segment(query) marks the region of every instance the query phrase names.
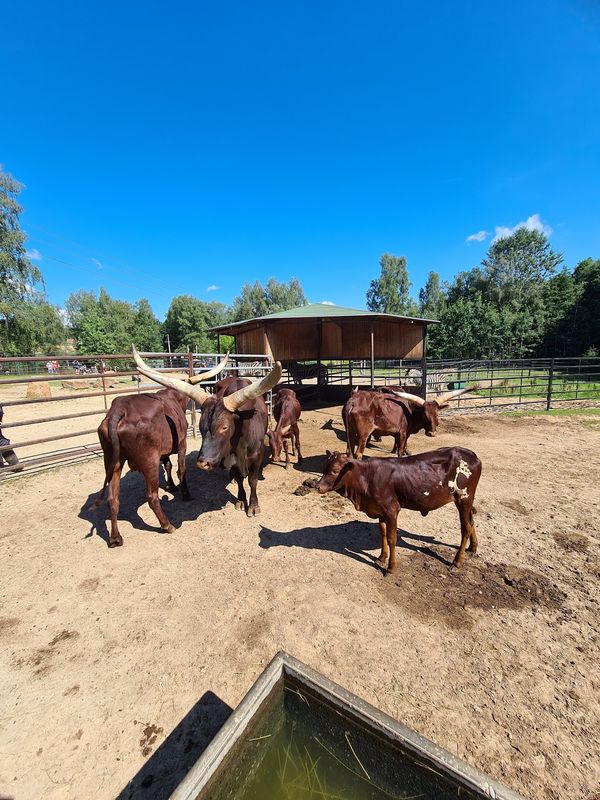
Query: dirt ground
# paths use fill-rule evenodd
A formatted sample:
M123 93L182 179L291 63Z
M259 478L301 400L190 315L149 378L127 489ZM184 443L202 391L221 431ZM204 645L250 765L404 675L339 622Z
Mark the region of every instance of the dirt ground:
M300 427L305 463L288 471L270 463L258 488L262 515L252 520L234 509L223 472L200 474L188 457L191 504L162 491L164 508L178 530L163 535L145 501L141 476L128 472L121 484L122 548L108 550L104 510L87 510L104 479L101 459L5 482L0 489L0 792L17 798L166 798L276 651L284 649L406 724L533 800L587 799L600 790L600 614L600 418L550 417L447 416L434 440L419 434L410 440L411 452L458 443L473 448L484 462L476 504L480 550L458 573L449 567L460 539L457 510L449 506L424 518L410 511L400 514L399 573L385 577L373 563L378 547L378 528L337 495L293 494L303 480L320 474L325 449L343 449L340 408L306 412ZM378 456L392 448L390 438L367 452Z

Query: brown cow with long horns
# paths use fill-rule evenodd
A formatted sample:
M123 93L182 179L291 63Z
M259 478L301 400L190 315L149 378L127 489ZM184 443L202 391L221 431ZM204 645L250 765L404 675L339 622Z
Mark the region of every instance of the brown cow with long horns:
M185 474L187 423L186 412L187 396L171 389L164 389L157 392L122 396L114 399L108 412L97 430L104 457L105 471L105 480L101 495L93 504L91 508L98 508L108 487L107 501L111 518L111 528L108 542L109 548L123 545L123 539L118 529L119 493L121 472L127 461L131 470L141 472L145 478L148 503L158 519L163 530L170 534L174 529L160 504L158 495L159 481L159 463L163 464L166 471L169 491L175 492L175 485L172 479L170 455L176 453L178 457L178 472L183 500L190 500ZM216 367L202 374L191 377L188 385L207 380L221 372L228 360L227 355Z
M208 470L218 466L229 470L230 478L236 480L238 486L237 509L245 509L248 516L257 516L260 512L257 494L257 484L263 460L263 444L268 422L267 408L263 396L281 380L281 364L277 361L266 376L253 382L243 378L234 378L221 382L221 391L211 395L202 388L154 371L145 364L134 347L133 354L139 371L148 377L194 400L201 408L200 432L202 437L202 443L197 459L199 469ZM250 487L250 499L249 504L243 482L247 476Z
M408 437L424 429L427 436L434 436L439 423L438 412L448 407L450 400L471 390L475 387L469 387L447 393L431 400L424 400L416 395L395 390L391 393L376 391L354 391L342 410L342 416L346 431L348 455L361 460L370 435L393 435L395 440L394 451L399 456L404 453Z

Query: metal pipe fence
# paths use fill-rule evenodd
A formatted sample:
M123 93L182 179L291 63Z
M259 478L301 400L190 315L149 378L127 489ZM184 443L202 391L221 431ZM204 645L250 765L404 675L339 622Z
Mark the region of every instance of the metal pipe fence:
M474 408L495 410L514 405L542 407L548 410L560 403L600 403L600 358L573 358L501 360L427 360L426 379L427 395L431 396L476 384L475 389L456 401L456 407L465 410ZM410 391L422 390L422 361L375 359L374 386L399 385ZM331 386L370 387L370 364L368 360L324 360L321 365L323 370L320 383ZM297 384L295 377L300 373L308 384L317 382L310 374L311 362L301 362L299 366L288 370L287 377L290 383Z
M18 435L8 444L0 444L0 481L16 475L15 464L7 464L1 454L16 450L19 460L19 474L31 473L52 465L76 462L102 454L95 427L77 425L80 418L96 417L99 424L114 396L159 391L161 385L140 376L130 354L100 354L86 356L0 357L0 405L6 410L1 427L5 437L13 428ZM144 360L159 372L184 374L189 377L207 370L220 361L225 354L179 353L141 353ZM228 364L218 376L202 383L203 387L210 391L217 381L229 375L253 378L262 377L271 369L273 360L265 354L231 354ZM188 435L197 438L198 418L196 404L190 400ZM47 403L53 404L60 413L34 412L45 408ZM272 402L270 393L265 397L270 417ZM57 442L65 443L64 447L56 449Z
M0 480L13 476L14 466L4 464L1 453L16 449L24 474L58 463L70 463L101 454L95 428L84 423L96 416L98 423L115 395L157 391L160 386L139 377L130 354L101 355L0 358L0 403L6 411L2 428L8 436L13 429L18 437L8 445L0 445ZM471 386L476 388L452 402L453 409L460 412L476 412L515 409L545 409L572 404L600 405L600 358L581 358L428 361L426 372L427 393L430 397L440 393ZM295 386L298 376L303 376L304 384L322 384L353 387L370 385L370 361L353 360L322 361L318 373L315 364L305 362L299 371L293 364L284 379ZM222 354L176 353L143 353L143 357L151 366L161 372L192 375L206 370L223 358ZM375 386L399 385L410 391L420 392L423 378L421 361L393 360L375 361ZM202 384L209 389L219 378L233 374L255 378L264 376L272 365L272 359L265 354L233 355L221 375ZM188 434L196 439L198 428L197 408L192 403L188 411L190 419ZM56 413L45 411L47 403L55 403ZM271 393L265 399L271 413ZM48 372L48 362L55 362L52 372Z

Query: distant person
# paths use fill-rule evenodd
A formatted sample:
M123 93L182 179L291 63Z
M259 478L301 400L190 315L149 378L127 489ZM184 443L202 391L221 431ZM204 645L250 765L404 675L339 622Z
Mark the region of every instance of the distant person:
M46 366L48 374L53 374L53 362L49 360L50 361L46 362Z
M18 457L12 449L0 451L0 467L4 467L6 461L6 465L13 467L15 472L23 469L23 467L20 463ZM10 444L10 440L3 435L1 427L4 412L2 407L0 404L0 448Z

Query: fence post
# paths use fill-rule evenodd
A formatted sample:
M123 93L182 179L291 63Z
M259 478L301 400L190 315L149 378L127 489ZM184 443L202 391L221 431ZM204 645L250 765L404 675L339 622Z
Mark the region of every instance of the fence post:
M492 400L493 381L494 371L493 361L489 361L490 367L490 384L489 401L489 405L492 406L493 405Z
M547 411L551 409L552 395L552 388L554 369L554 359L552 357L549 370L548 383L547 398L546 409Z
M105 367L103 359L100 359L99 366L99 370L101 374L101 378L103 394L104 407L106 411L108 407L107 403L106 390L106 384L104 374Z
M194 439L198 438L196 429L197 428L196 411L196 405L195 400L192 400L191 407L191 411L192 433ZM187 354L188 358L188 374L190 378L194 376L193 363L193 353L189 349Z

